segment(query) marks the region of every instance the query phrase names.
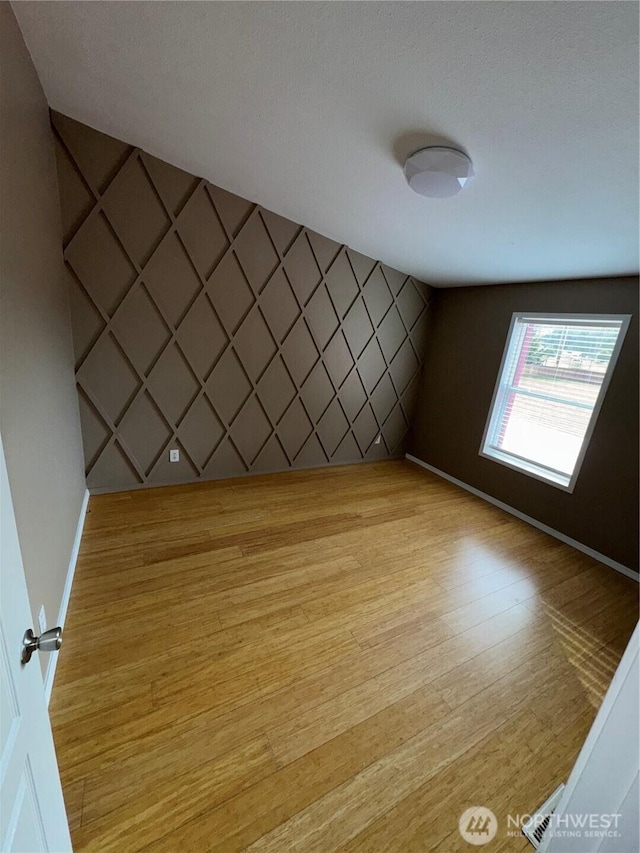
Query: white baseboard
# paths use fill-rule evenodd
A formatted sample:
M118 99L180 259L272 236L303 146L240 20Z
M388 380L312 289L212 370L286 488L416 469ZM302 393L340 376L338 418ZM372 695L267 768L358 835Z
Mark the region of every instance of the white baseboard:
M493 497L434 467L410 454L406 454L407 459L436 475L456 485L537 528L551 536L597 560L605 565L638 582L640 577L635 571L552 528Z
M58 616L57 625L63 628L65 622L76 566L89 499L89 491L85 490L78 521L65 584ZM44 681L45 694L47 705L50 701L58 658L58 653L49 655L49 660Z

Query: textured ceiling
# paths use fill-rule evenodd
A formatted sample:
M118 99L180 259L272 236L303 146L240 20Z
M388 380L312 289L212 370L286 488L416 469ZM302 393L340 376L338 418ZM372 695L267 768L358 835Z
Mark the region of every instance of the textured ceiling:
M638 4L630 2L426 2L112 3L22 2L12 4L51 106L319 232L436 285L571 278L634 273L638 270ZM427 200L413 194L404 181L400 162L414 148L446 140L465 148L473 158L477 176L459 198Z

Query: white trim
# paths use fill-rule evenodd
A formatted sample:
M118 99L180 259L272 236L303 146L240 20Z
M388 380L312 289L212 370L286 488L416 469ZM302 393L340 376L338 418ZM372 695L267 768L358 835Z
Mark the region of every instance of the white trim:
M567 492L573 493L607 391L630 323L631 314L608 315L602 314L532 314L528 312L513 312L511 321L480 447L479 455ZM546 325L568 325L572 324L603 326L620 324L618 333L597 398L594 405L573 470L570 475L552 471L545 466L507 451L501 451L489 443L489 436L501 419L507 385L511 386L511 379L506 382L504 376L511 354L521 349L524 327L519 333L519 339L513 339L519 321L540 322Z
M87 509L90 494L88 490L85 490L78 521L65 584L58 616L57 625L63 628L65 622L76 566ZM49 705L58 658L58 652L49 656L49 660L44 681L45 696L47 705Z
M486 451L483 447L478 455L530 477L570 493L574 492L567 476L537 465L529 460L493 447Z
M412 455L407 453L405 458L436 475L456 485L541 530L551 536L597 560L607 566L636 581L640 581L640 575L631 569L616 561L575 540L493 497L473 487Z
M564 814L581 815L591 813L618 815L627 821L627 827L635 837L626 839L625 850L638 849L637 799L630 797L638 779L638 681L640 625L636 626L572 770L549 827ZM539 850L577 850L571 839L554 838L553 833L545 832ZM594 836L590 840L582 839L580 849L587 851L599 851L602 840ZM628 802L631 806L626 815L624 807Z

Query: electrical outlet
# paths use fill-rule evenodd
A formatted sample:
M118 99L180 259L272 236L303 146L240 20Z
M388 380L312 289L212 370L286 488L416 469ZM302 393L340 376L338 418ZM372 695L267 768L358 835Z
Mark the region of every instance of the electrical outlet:
M40 631L40 635L41 634L45 633L47 629L47 622L45 608L42 604L38 614L38 619Z
M173 463L174 462L179 462L180 460L180 453L179 449L170 449L169 454L169 461Z
M381 434L378 434L374 442L375 445L379 445L381 442L382 437Z

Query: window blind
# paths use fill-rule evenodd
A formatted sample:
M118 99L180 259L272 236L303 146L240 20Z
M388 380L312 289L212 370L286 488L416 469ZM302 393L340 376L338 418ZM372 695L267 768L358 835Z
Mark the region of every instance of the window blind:
M575 469L607 379L625 317L588 319L568 316L546 317L514 315L509 339L481 453L504 460L508 458L515 466L535 471L562 485L567 485Z

